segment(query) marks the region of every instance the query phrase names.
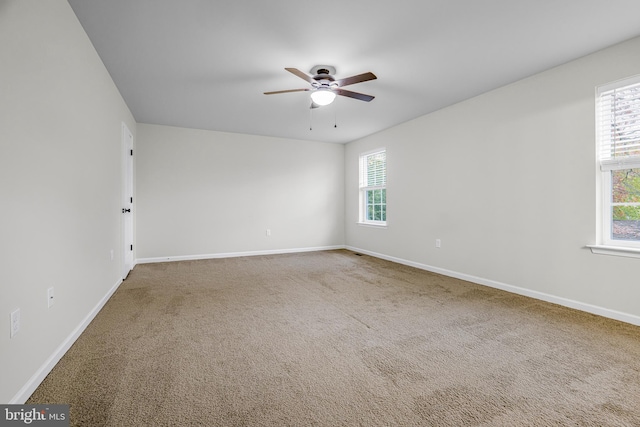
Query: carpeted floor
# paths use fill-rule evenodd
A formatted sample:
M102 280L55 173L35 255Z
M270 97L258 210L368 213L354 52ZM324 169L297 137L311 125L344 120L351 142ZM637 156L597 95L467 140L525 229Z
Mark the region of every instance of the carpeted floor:
M72 425L83 426L613 426L640 426L640 328L615 321L347 251L320 252L139 265L26 403L70 403Z

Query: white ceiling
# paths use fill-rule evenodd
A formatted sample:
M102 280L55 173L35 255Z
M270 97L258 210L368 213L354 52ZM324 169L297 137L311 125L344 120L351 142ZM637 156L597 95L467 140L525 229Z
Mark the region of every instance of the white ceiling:
M335 0L312 1L304 0L68 0L138 122L317 141L345 143L376 132L640 35L640 0L397 0L393 1ZM337 79L371 71L379 79L347 87L377 97L369 103L340 96L333 105L313 110L311 131L308 91L265 96L262 92L308 87L308 83L283 69L290 66L306 72L318 64L335 66Z

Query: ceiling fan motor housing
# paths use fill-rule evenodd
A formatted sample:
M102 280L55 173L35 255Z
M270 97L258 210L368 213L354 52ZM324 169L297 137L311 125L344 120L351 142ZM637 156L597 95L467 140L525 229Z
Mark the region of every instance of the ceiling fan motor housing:
M331 70L327 68L319 68L325 66L316 66L310 71L315 73L313 79L316 81L312 85L316 88L324 88L329 89L332 87L337 87L337 84L331 84L336 80L331 74Z
M331 76L328 72L328 70L319 70L318 74L316 74L313 78L316 80L329 80L333 81L335 80L333 76Z
M310 74L314 76L322 74L327 75L331 75L331 76L336 74L336 70L335 67L327 65L316 65L310 70Z

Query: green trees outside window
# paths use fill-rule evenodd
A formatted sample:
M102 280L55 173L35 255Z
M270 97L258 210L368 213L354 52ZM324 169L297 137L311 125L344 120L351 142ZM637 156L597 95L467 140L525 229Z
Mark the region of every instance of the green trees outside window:
M612 238L615 239L640 241L640 168L612 170L612 188L611 192L612 196Z

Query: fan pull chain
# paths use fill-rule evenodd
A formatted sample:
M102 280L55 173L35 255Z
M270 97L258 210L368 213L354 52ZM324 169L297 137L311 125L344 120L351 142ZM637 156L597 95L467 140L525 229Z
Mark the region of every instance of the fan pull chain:
M336 102L332 103L334 104L334 128L337 128L337 109Z
M309 108L310 115L309 119L310 125L310 131L312 131L312 119L313 109L311 108Z

